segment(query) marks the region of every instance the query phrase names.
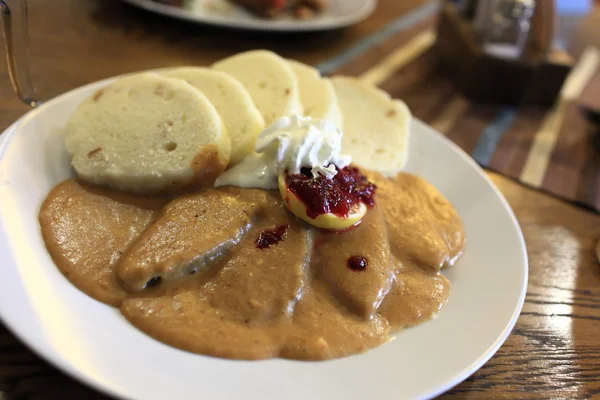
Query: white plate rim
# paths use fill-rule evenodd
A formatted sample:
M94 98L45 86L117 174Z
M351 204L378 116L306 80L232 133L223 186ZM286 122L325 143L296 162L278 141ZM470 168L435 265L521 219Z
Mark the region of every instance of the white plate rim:
M364 0L362 8L353 14L343 17L339 17L328 20L321 20L295 21L283 20L283 21L263 19L248 19L199 13L193 14L178 7L163 4L150 0L121 0L127 3L145 10L194 23L204 24L228 28L258 31L297 32L322 31L343 28L357 23L367 18L375 9L377 4L377 0Z
M518 221L512 209L503 195L479 165L465 152L457 145L444 136L436 132L440 140L459 154L486 182L491 188L502 204L510 219L512 225L516 232L519 245L521 262L523 266L521 287L517 301L511 317L507 322L503 330L490 347L467 367L450 379L440 382L438 386L424 393L422 398L433 398L449 390L463 381L484 365L497 351L507 339L515 325L523 307L528 283L528 273L529 267L525 241ZM61 357L57 357L29 337L27 333L20 330L18 326L4 318L0 312L0 319L6 328L36 354L70 376L101 392L121 399L124 394L102 384L86 374L76 369L66 360ZM4 155L12 139L18 132L18 126L28 120L33 119L46 108L80 92L91 91L96 88L106 85L120 76L116 76L84 85L64 93L29 111L10 126L0 135L0 166ZM415 119L415 123L432 131L434 130L424 123ZM0 239L0 249L4 245ZM4 233L0 228L0 234ZM0 173L0 182L2 177Z

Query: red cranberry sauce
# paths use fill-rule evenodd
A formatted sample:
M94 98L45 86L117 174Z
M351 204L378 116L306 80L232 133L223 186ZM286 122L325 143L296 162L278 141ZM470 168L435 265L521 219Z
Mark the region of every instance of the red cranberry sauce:
M348 267L353 271L361 271L365 270L368 265L368 260L365 258L361 256L351 256L348 260Z
M278 243L286 237L289 225L282 225L272 229L265 230L260 233L256 241L256 247L261 250L269 247Z
M313 219L322 214L331 213L341 217L347 217L351 209L362 202L369 206L373 206L376 186L367 180L357 167L350 166L337 170L337 174L331 179L327 179L323 175L313 179L310 169L304 167L299 174L286 175L286 185L291 192L306 205L308 216Z

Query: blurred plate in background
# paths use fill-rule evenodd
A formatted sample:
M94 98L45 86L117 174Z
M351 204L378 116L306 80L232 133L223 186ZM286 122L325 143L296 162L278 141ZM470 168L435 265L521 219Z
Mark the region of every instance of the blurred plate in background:
M273 19L261 18L226 0L187 0L173 1L174 4L168 4L154 0L122 0L128 3L153 12L196 23L207 24L230 28L263 31L287 31L291 32L327 30L349 26L365 19L372 13L377 4L377 0L329 0L327 7L324 11L311 19L305 20L297 19L292 16L286 17L278 17Z

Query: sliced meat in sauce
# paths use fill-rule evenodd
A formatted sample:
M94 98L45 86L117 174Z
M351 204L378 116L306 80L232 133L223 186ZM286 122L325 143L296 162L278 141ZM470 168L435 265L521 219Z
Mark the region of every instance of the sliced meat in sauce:
M97 300L113 305L118 305L126 293L116 281L113 269L120 256L153 220L166 201L160 198L152 199L89 186L73 180L67 180L56 186L48 195L40 210L39 219L43 238L49 253L63 274L76 286Z
M367 213L359 225L345 232L335 233L320 232L315 239L313 269L317 277L324 280L333 294L339 297L340 302L362 318L371 319L390 288L394 275L394 270L400 267L391 257L389 243L386 230L385 220L378 206L374 206ZM361 257L366 265L363 270L349 267L349 260L353 257Z
M359 226L344 233L318 233L288 213L277 192L243 189L210 189L177 198L159 212L165 200L152 201L141 197L85 187L71 180L60 184L48 196L40 212L40 224L47 247L57 265L76 286L93 297L112 305L120 305L121 312L133 325L160 341L192 352L236 359L257 359L277 357L314 360L347 356L387 342L390 332L433 318L446 302L450 286L439 270L453 263L463 249L464 237L460 220L448 201L422 179L404 173L388 180L375 173L368 173L378 186L374 207L369 210Z
M211 282L207 284L204 294L215 307L227 312L229 318L240 321L245 321L253 325L273 322L290 317L306 283L308 264L310 257L309 251L312 232L287 211L280 199L272 197L265 216L260 219L236 248L233 255ZM289 225L284 238L276 244L262 249L255 243L261 232L283 225Z
M134 326L151 336L167 344L189 351L213 356L237 359L260 359L277 357L284 340L284 333L279 329L280 323L266 326L253 326L237 319L230 319L227 312L213 306L203 293L204 285L194 285L198 277L194 275L190 280L179 284L170 291L160 296L152 297L139 293L140 297L132 295L121 303L121 312Z
M138 291L144 289L149 281L159 278L163 281L175 280L193 272L221 256L226 250L239 242L244 234L266 205L267 192L260 190L243 190L237 189L219 190L209 189L199 193L184 196L171 201L165 208L159 217L123 255L117 266L117 276L127 291Z
M464 234L459 216L448 200L443 197L434 187L422 178L410 174L402 173L398 174L393 178L387 179L376 173L370 172L366 175L377 184L377 202L383 209L387 223L390 245L393 254L403 262L408 260L422 268L437 271L451 265L458 257L463 250L465 239Z
M222 357L251 359L266 358L277 356L283 343L293 310L305 287L309 257L309 231L286 210L281 200L270 196L265 214L260 217L238 245L232 248L231 257L209 266L214 272L204 271L171 289L167 288L157 297L143 295L123 301L121 311L136 326L150 335L177 347ZM256 239L263 230L282 225L288 225L287 235L281 241L265 249L257 248Z
M321 360L342 357L361 352L387 342L390 326L386 319L376 314L372 319L366 320L351 312L334 298L326 284L317 280L312 282L310 287L296 307L294 312L293 323L284 327L286 334L286 340L279 356L285 358L307 360Z

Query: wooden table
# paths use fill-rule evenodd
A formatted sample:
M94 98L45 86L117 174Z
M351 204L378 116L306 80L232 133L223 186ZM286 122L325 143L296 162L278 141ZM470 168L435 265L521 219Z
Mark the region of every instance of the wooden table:
M593 251L600 234L600 216L524 187L498 175L489 173L512 206L524 232L530 263L529 287L523 311L512 334L494 357L469 379L442 397L450 398L495 399L500 398L600 398L600 270ZM235 32L188 25L156 16L127 6L116 0L30 0L30 26L33 79L43 100L92 81L131 71L185 64L207 64L235 52L258 47L270 48L286 56L310 63L316 63L356 42L360 38L375 31L386 23L422 4L425 0L381 0L378 10L367 20L347 30L324 34L292 35L239 34ZM59 372L36 356L0 324L0 389L6 399L58 399L105 398ZM0 66L0 132L28 110L11 93L6 67L3 62Z

